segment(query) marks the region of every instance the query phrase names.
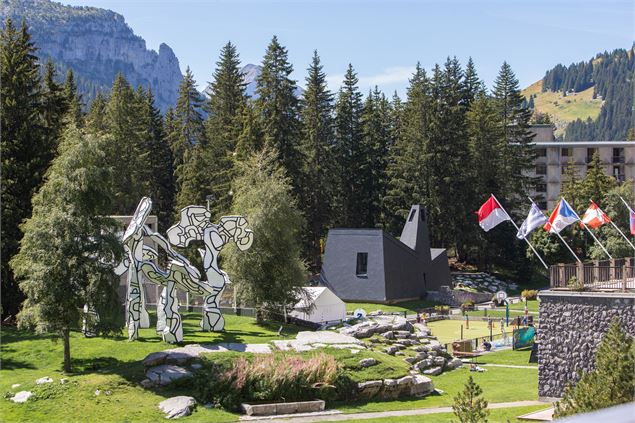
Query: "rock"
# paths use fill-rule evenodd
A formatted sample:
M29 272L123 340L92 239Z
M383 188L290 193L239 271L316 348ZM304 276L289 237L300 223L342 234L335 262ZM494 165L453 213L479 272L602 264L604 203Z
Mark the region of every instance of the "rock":
M52 383L53 381L53 379L49 377L43 377L38 379L34 382L38 385L48 383Z
M67 378L63 378L61 379L60 380L60 384L64 384L68 383L68 379Z
M370 381L362 382L358 383L358 388L359 396L363 398L371 398L377 395L380 391L383 385L383 380L374 380Z
M408 357L404 358L404 361L410 364L413 364L417 362L417 361L416 357Z
M159 407L166 415L165 417L169 419L178 418L187 416L191 414L193 409L196 405L196 402L194 398L189 396L175 396L177 397L172 397L165 400L160 403Z
M147 389L154 386L154 383L149 379L145 379L141 381L140 384L143 388Z
M394 379L384 379L383 384L385 388L391 388L398 385L398 381Z
M393 355L399 350L396 346L393 345L383 349L386 354Z
M428 356L429 355L425 352L418 352L415 357L415 361L420 361L427 358Z
M399 351L395 353L395 356L405 356L405 353L401 351Z
M364 368L365 368L379 364L378 363L378 361L374 358L366 358L359 361L359 365Z
M399 350L407 349L405 348L407 347L403 344L399 343L395 343L394 345L393 343L393 347L395 347Z
M11 387L11 389L15 389L21 386L21 384L13 384Z
M98 388L94 393L95 396L99 396L101 393L101 392Z
M168 353L163 351L159 352L154 352L148 355L144 358L143 363L144 367L151 367L156 366L161 364L165 364L165 358L167 357Z
M410 392L411 395L416 396L423 396L431 394L434 390L434 386L432 381L430 378L420 375L415 375L411 377L413 378L413 383Z
M10 400L16 403L23 403L27 401L33 394L29 391L20 391L15 394Z
M199 370L199 369L203 368L203 365L199 363L194 363L190 365L191 368L195 370Z
M192 377L192 373L185 369L179 366L173 365L161 365L150 368L146 371L146 375L149 380L154 384L163 386L169 384L174 381L179 379Z
M432 360L430 359L424 359L416 363L414 367L419 370L424 370L432 366Z
M455 369L459 367L462 367L463 363L462 362L459 358L453 358L446 363L446 367L449 369Z
M389 331L382 333L381 336L387 339L394 339L395 337L393 332L392 331Z
M404 377L397 379L397 384L401 386L406 385L406 386L410 386L413 382L413 376L404 376Z
M446 361L445 358L441 357L442 356L438 356L433 358L433 363L435 366L439 366L443 367L444 366Z
M428 356L431 357L436 357L438 354L438 352L434 350L432 350L428 352Z
M436 376L442 373L442 368L440 367L433 367L422 372L426 375Z

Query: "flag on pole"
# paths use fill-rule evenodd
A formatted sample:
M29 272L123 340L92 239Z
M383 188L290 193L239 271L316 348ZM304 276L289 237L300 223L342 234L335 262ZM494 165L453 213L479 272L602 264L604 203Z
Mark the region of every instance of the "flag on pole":
M517 239L525 239L532 231L548 222L547 218L535 203L533 202L527 217L523 222L517 234Z
M635 211L630 210L632 211L629 212L630 216L630 233L633 235L635 235Z
M559 234L563 229L579 220L579 217L563 197L561 200L553 211L547 223L545 224L544 229L551 233Z
M584 214L582 218L582 223L594 229L596 229L602 225L611 222L611 220L600 208L595 202L591 200L591 204Z
M481 206L477 212L479 224L483 230L487 232L502 222L511 219L496 200L492 194L489 199Z

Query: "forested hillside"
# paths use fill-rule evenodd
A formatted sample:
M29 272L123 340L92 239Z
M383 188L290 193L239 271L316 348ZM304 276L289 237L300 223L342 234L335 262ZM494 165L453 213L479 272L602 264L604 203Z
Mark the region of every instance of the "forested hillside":
M570 104L569 112L574 111L564 133L564 138L571 141L592 140L617 140L632 139L634 123L633 102L635 63L635 49L617 49L611 52L605 52L588 61L573 63L567 67L560 64L545 73L541 87L542 95L533 92L525 91L529 96L529 105L541 112L551 112L556 120L561 117L561 112L564 107L556 107ZM548 103L543 100L550 92L560 97ZM593 93L589 98L574 104L582 93ZM601 109L596 116L594 112L598 104L601 100ZM546 104L554 106L550 110Z

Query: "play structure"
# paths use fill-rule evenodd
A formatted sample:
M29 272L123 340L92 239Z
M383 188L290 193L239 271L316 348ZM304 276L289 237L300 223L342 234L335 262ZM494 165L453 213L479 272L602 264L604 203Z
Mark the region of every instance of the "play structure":
M157 330L168 344L183 341L183 331L176 288L191 294L204 297L201 328L206 331L220 331L224 329L224 320L217 301L219 295L229 280L228 275L218 267L218 256L222 248L233 241L242 252L246 250L253 244L253 232L249 229L247 220L241 216L222 216L218 223L212 223L210 212L203 206L192 205L181 209L180 220L167 230L167 239L160 234L151 230L145 223L151 211L152 203L151 198L143 197L140 202L122 238L126 255L124 260L115 270L117 274L121 275L127 272L127 294L126 305L128 336L129 340L137 340L139 328L149 328L149 319L144 300L143 279L163 287L157 306ZM186 247L196 241L201 241L204 248L198 250L202 259L204 276L187 258L175 251L172 247ZM161 268L156 262L159 256L158 251L143 242L146 238L163 250L169 260L166 268Z

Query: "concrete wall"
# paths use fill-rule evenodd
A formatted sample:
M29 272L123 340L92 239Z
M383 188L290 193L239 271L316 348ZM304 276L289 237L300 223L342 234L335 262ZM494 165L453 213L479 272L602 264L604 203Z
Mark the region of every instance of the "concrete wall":
M613 317L619 317L623 327L631 336L635 336L635 293L572 292L568 291L544 291L539 294L540 303L539 310L540 325L538 334L539 344L538 358L539 362L539 396L548 398L561 397L567 384L576 381L578 370L591 371L595 358L595 351L602 337L606 332Z
M425 261L420 255L399 241L393 238L388 235L384 235L384 261L386 284L386 300L389 301L413 299L419 299L425 295L426 289L424 275L426 270Z
M372 301L383 302L386 298L384 279L384 266L383 233L380 229L333 229L329 231L326 243L321 274L321 282L328 287L340 298L345 301ZM356 276L357 252L368 252L367 276Z

